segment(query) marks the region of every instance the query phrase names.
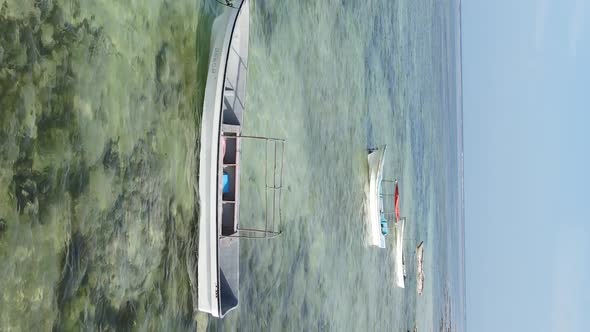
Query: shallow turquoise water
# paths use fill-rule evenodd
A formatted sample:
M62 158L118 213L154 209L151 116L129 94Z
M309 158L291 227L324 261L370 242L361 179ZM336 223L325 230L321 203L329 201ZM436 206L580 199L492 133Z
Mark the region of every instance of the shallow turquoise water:
M211 328L238 326L250 330L262 326L271 330L411 330L415 325L420 332L445 328L462 329L464 320L462 293L462 217L459 197L458 120L459 67L458 10L456 3L433 1L377 1L368 2L314 1L285 2L253 1L252 8L248 107L245 129L250 134L265 134L287 138L285 180L288 189L284 196L285 233L282 240L244 243L242 249L240 309L223 322L212 322ZM366 146L388 144L385 178L400 178L403 213L408 216L405 251L409 276L405 290L393 286L393 253L366 248L364 241L367 170ZM422 239L425 243L425 295L417 298L415 278L415 247ZM261 158L254 150L245 152L244 177L259 180L253 170ZM261 220L260 212L242 203L241 216L243 222ZM242 184L247 197L249 186L254 187L254 180ZM392 248L393 238L388 238L388 246Z
M11 1L5 2L0 15L0 184L0 257L4 263L0 273L0 330L111 329L185 330L208 326L212 329L242 326L243 330L411 330L415 325L419 331L463 327L462 236L458 114L458 7L450 1L252 1L249 78L245 132L286 138L283 236L277 240L242 244L240 307L223 321L210 320L204 315L193 316L190 276L198 222L196 198L200 116L212 15L218 9L213 1ZM408 277L405 290L393 287L393 255L388 251L365 247L365 190L367 179L366 146L388 144L385 177L401 179L402 213L408 217L405 236ZM257 223L263 214L256 192L260 189L260 146L244 146L241 223ZM415 286L415 245L425 240L425 295L417 297Z

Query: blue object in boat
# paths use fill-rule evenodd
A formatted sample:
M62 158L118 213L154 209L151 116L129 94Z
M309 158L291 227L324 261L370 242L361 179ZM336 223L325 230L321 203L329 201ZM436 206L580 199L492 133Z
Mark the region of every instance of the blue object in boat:
M225 172L223 174L222 184L223 183L222 189L223 193L229 193L230 191L229 175Z
M381 217L381 228L383 236L388 234L388 228L387 221L383 215Z

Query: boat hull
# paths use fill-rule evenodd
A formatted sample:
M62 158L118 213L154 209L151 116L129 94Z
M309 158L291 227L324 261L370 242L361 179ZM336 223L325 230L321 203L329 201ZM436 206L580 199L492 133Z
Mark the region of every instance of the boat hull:
M405 288L404 271L403 246L404 236L405 218L402 218L395 223L395 232L394 255L394 279L395 285L401 288Z
M368 154L369 176L368 211L368 245L375 246L381 248L385 248L385 239L381 229L381 223L382 199L380 195L380 189L383 173L383 169L386 149L386 145Z
M234 2L235 8L223 7L221 12L213 22L212 30L209 65L203 107L201 126L201 137L199 173L199 242L197 296L197 307L199 311L210 313L213 317L222 317L237 306L237 293L235 294L236 302L229 307L222 306L220 292L229 281L237 283L238 275L225 275L220 269L220 256L223 260L223 248L230 246L232 252L236 252L231 263L231 271L238 273L239 269L232 265L238 265L237 239L232 240L231 246L221 241L222 254L220 255L221 221L221 198L222 178L220 174L220 157L222 153L220 146L222 115L222 106L224 99L227 64L230 57L230 52L235 33L242 29L246 37L245 44L247 53L247 44L249 12L249 0L239 0Z
M424 294L423 293L424 282L423 261L423 243L420 243L417 248L416 250L417 262L417 293L420 295Z

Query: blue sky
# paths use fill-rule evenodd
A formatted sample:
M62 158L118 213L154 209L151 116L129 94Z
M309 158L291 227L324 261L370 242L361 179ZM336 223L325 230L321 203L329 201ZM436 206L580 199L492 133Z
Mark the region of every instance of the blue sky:
M547 0L520 0L506 1L463 0L462 6L466 227L467 325L468 331L590 331L590 170L590 0L551 1Z

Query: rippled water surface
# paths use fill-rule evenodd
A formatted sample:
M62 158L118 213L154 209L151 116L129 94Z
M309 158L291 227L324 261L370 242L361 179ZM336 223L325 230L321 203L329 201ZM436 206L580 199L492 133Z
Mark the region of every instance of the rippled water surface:
M282 237L271 241L243 242L241 252L240 307L223 321L208 320L206 315L193 313L195 238L198 231L198 164L200 119L212 18L220 9L214 0L145 0L141 1L89 0L0 0L0 290L0 330L191 330L196 327L289 330L426 330L463 327L462 218L458 150L461 134L457 119L460 70L457 3L449 1L327 1L251 0L249 75L245 132L286 138ZM405 290L393 285L393 252L365 247L366 224L367 145L388 145L384 176L401 180L402 212L407 215L405 252L408 274ZM261 147L244 145L241 218L243 224L260 222L264 213L259 199ZM425 295L417 297L415 279L415 245L425 240Z

